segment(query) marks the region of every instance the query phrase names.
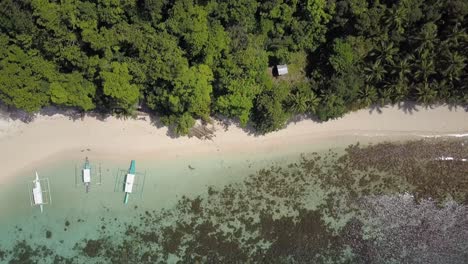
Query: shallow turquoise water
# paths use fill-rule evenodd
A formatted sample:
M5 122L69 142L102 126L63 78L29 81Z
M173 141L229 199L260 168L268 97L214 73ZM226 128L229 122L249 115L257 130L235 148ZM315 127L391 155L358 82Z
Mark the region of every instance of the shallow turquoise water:
M138 219L135 215L143 211L157 211L173 207L182 196L193 197L206 193L208 185L220 187L233 182L241 181L247 176L262 168L275 164L284 164L298 158L300 154L294 151L285 154L251 155L224 157L201 157L193 159L180 159L168 161L148 160L136 160L137 171L147 174L143 176L137 176L140 183L144 181L143 192L139 192L141 186L135 187L136 193L131 194L128 205L123 204L124 195L119 178L119 172L128 168L130 161L101 160L93 159L92 153L88 153L94 174L92 181L98 180L97 173L101 167L101 185L93 184L89 193L85 193L85 187L81 184L80 170L83 160L64 160L52 162L37 169L40 177L49 179L52 203L45 206L42 214L38 207L31 207L29 193L30 183L34 178L34 171L25 172L15 178L13 182L0 186L0 211L2 212L0 220L0 248L10 248L18 241L25 240L30 244L43 245L56 250L62 256L72 255L75 244L84 239L94 239L98 237L97 229L104 228L111 234L114 230L121 230L121 224L135 223ZM103 226L104 219L115 219L114 224ZM75 167L77 167L77 177L75 181Z
M131 157L127 160L107 160L96 157L92 151L73 153L73 159L52 158L45 164L15 176L12 182L0 186L0 263L2 259L2 251L11 249L15 246L15 250L7 253L18 252L17 243L24 240L29 245L36 249L43 247L53 250L54 254L66 257L78 257L72 262L55 262L41 259L38 263L82 263L82 259L77 254L83 255L83 251L89 240L110 239L124 245L129 227L146 227L145 219L157 219L161 216L162 222L158 222L160 236L171 237L171 233L165 233L166 220L168 226L177 226L183 219L184 209L174 207L185 204L183 197L188 197L191 204L199 195L209 200L211 186L219 191L230 185L243 182L248 176L272 165L281 166L297 162L301 154L315 151L323 154L330 149L339 154L344 152L344 147L356 142L353 137L340 137L327 142L320 142L314 145L306 142L300 147L278 150L273 149L267 153L245 153L234 155L210 155L164 160L149 157L144 160L136 159L137 172L145 172L143 192L138 192L142 185L136 187L137 192L130 195L129 204L125 205L122 182L117 179L120 171L128 169ZM41 178L48 178L50 182L52 204L44 206L44 214L30 204L30 183L34 178L36 168ZM89 157L94 172L97 172L100 163L102 178L102 185L92 184L90 193L85 193L85 187L81 184L80 169L84 161L85 155ZM318 205L323 204L328 191L319 186L305 196L310 203L306 207L315 211ZM235 219L223 219L218 224L225 225L229 229L238 224ZM240 208L257 207L259 200L243 205L236 205ZM105 263L97 257L92 257L93 261L87 263ZM30 252L27 254L42 256L51 254ZM368 138L359 141L364 144L373 141ZM164 213L171 209L171 216L164 218ZM165 261L170 261L174 255L169 255ZM138 180L141 184L144 180L140 175ZM75 182L75 166L78 176ZM281 207L274 209L280 214ZM149 213L152 217L141 217ZM254 195L253 200L262 197ZM244 209L237 213L243 214ZM269 184L266 179L265 187ZM220 204L220 208L226 207Z
M429 157L439 157L441 151L466 156L466 148L458 142L409 142L400 144L382 144L372 147L354 147L344 151L345 141L336 140L333 144L308 146L277 152L215 156L201 156L168 160L157 159L137 160L137 171L146 172L144 183L131 195L129 204L125 205L123 187L116 177L129 166L130 160L99 160L92 151L62 157L79 156L76 160L52 158L46 164L36 167L41 177L49 179L53 201L41 214L39 208L30 207L28 183L34 178L34 169L26 170L15 177L13 182L0 186L0 262L17 263L236 263L251 261L258 263L467 263L468 208L464 205L443 195L438 200L414 198L428 194L432 197L448 190L445 186L432 185L426 178L438 180L441 172L448 170L456 179L463 178L466 164L433 162ZM92 185L90 193L86 193L79 176L75 185L75 166L79 167L87 155L94 166L101 163L102 185ZM389 160L386 152L400 154Z

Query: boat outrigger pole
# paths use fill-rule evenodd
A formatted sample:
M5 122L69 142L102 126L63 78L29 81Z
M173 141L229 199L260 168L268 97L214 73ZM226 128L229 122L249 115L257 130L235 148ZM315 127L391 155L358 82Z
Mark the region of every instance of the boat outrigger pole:
M133 186L135 178L136 171L135 170L135 160L132 160L130 166L129 170L126 176L125 181L124 189L125 193L124 204L127 204L129 199L129 194L132 193Z

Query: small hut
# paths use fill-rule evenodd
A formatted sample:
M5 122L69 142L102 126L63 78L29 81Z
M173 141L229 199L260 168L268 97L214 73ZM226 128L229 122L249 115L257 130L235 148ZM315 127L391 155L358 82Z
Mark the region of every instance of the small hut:
M282 65L278 65L276 66L276 70L277 76L282 76L288 74L288 69L286 64Z

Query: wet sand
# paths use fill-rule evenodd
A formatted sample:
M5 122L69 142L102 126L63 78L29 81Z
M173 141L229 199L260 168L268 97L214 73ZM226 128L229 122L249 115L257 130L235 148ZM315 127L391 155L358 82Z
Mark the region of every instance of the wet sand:
M125 160L149 157L153 159L170 160L187 157L205 155L240 155L280 153L292 149L300 149L305 146L318 145L348 137L388 138L409 137L456 136L468 136L468 113L462 108L455 109L444 106L429 108L419 106L405 110L392 105L378 111L374 109L365 109L350 113L341 118L322 123L311 120L305 120L289 124L285 129L262 136L253 135L234 125L225 128L221 123L214 123L216 131L212 140L203 140L193 137L169 137L167 127L158 128L150 122L148 117L144 120L129 119L125 120L110 117L102 121L90 116L80 120L72 120L68 117L58 114L50 116L38 116L34 121L27 123L6 118L0 121L0 159L3 165L0 179L3 183L25 169L30 169L48 161L67 157L73 153L83 155L83 152L92 152L94 156Z

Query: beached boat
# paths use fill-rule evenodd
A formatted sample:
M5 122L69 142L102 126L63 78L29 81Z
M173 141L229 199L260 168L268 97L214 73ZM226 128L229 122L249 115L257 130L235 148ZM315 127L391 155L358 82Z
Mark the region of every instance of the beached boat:
M132 192L135 179L136 170L135 169L135 160L132 160L127 175L126 173L124 188L125 195L124 202L126 204L128 203L129 195Z
M33 195L33 199L34 205L38 205L40 206L41 214L43 211L43 203L44 205L43 197L43 193L41 185L38 174L36 171L36 177L34 181L33 182L33 187L32 191Z
M90 186L91 182L91 169L89 161L87 157L86 156L84 167L83 165L82 174L82 179L86 189L87 194L89 191Z

